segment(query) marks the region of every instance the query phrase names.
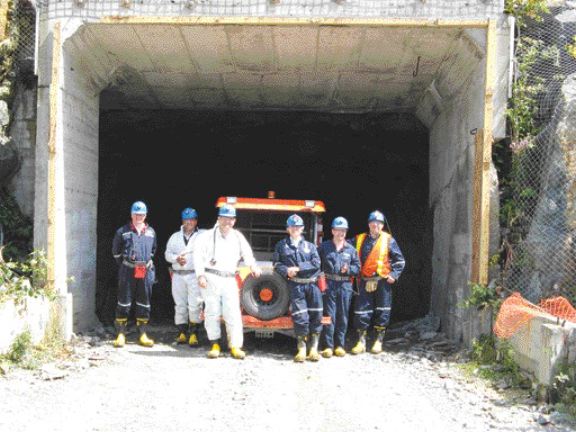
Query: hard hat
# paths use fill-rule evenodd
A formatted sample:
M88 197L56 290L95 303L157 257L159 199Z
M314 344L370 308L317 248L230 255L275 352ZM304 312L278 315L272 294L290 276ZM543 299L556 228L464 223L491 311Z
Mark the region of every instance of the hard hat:
M221 207L220 207L218 212L218 216L221 217L235 218L236 216L236 208L230 205L226 204Z
M371 212L368 218L368 223L375 221L383 223L385 222L385 218L382 212L376 210L376 211Z
M198 215L196 210L192 208L186 208L182 211L181 216L182 220L191 219L198 219Z
M304 226L304 222L302 218L298 215L296 214L292 214L294 215L289 216L286 223L287 227L302 227Z
M331 227L337 229L347 229L349 228L348 221L343 217L336 217L333 221Z
M141 201L137 201L132 204L131 210L131 214L147 214L147 207L145 203Z

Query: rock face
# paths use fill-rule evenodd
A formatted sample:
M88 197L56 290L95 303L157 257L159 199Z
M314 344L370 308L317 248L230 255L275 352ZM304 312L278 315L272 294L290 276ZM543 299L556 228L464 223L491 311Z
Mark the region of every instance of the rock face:
M565 79L562 86L558 104L550 124L538 137L538 142L547 147L543 154L539 198L525 243L526 269L522 274L520 286L524 286L526 296L535 301L542 297L561 294L575 295L576 281L576 135L576 72Z
M20 163L19 157L17 152L11 143L2 143L0 140L0 187L7 183L8 180L15 174L19 167Z

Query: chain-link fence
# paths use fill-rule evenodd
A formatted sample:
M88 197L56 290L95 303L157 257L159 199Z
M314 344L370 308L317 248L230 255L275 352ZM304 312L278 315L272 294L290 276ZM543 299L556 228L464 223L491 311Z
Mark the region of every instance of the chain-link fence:
M576 298L576 5L567 1L565 6L553 8L540 22L531 22L519 32L516 45L516 74L513 96L510 102L511 156L508 167L510 174L504 181L501 223L504 228L503 254L504 252L503 284L508 289L521 292L529 301L536 302L545 296L564 295L573 302Z
M36 10L34 4L27 0L15 0L12 13L10 28L10 36L14 48L13 63L13 67L16 74L26 74L33 73L34 69L35 48Z
M42 19L68 17L96 18L108 16L154 15L169 16L219 16L314 17L434 17L449 18L462 17L475 18L498 17L503 8L503 0L488 1L484 0L452 0L448 1L436 0L267 0L38 0L37 3Z

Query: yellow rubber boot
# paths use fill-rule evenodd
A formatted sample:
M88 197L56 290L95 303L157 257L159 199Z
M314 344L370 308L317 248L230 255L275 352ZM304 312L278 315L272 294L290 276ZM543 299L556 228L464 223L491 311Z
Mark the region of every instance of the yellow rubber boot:
M295 363L296 362L304 362L306 359L306 340L305 336L298 336L297 341L297 353L294 358Z
M211 350L208 352L207 357L213 359L217 358L220 356L221 350L219 343L213 343Z
M339 346L340 347L336 347L334 351L334 355L338 357L344 357L346 354L346 352L344 348Z
M331 358L333 355L333 350L330 348L326 348L321 352L322 356L322 357L327 358Z
M319 333L312 333L311 338L311 347L308 354L307 359L307 360L311 361L316 362L320 360L320 355L318 351L319 335L320 337Z
M385 334L385 327L383 327L377 326L379 327L375 327L376 333L377 331L376 339L370 351L370 352L374 354L378 354L382 352L382 347L383 341Z
M179 334L176 341L178 344L182 344L186 343L187 339L186 334L184 333L179 333Z
M118 348L125 347L126 339L125 335L127 327L127 318L116 318L114 323L117 334L117 336L113 344L114 347Z
M125 336L123 333L119 333L113 343L113 346L116 348L120 348L125 346L125 342L126 342Z
M358 330L359 337L358 341L354 347L352 348L351 353L355 355L360 354L366 352L366 331L364 330Z
M196 334L194 333L192 333L189 338L188 341L189 346L198 346L199 344L199 342Z
M141 346L148 347L152 347L154 344L154 340L148 337L146 333L144 331L140 336L138 342Z
M199 345L199 342L197 334L198 329L198 325L197 323L189 322L189 327L188 327L190 335L188 342L189 346L193 347Z
M234 347L231 347L230 350L231 354L234 359L238 359L241 360L245 358L246 356L246 354L242 349Z

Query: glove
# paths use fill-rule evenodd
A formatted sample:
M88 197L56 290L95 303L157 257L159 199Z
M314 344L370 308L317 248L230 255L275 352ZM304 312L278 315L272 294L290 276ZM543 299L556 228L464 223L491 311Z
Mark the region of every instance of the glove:
M376 280L370 280L365 282L365 288L366 292L370 293L376 291L378 283L378 281Z

